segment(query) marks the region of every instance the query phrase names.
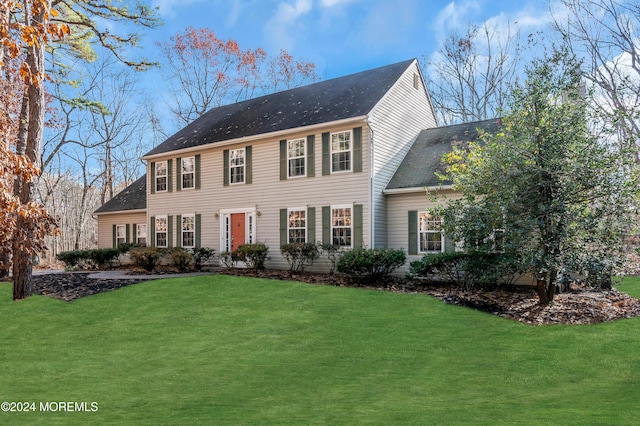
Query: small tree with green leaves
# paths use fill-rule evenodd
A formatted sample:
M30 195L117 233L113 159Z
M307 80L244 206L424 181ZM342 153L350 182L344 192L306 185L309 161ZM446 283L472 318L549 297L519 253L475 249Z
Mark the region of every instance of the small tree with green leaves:
M579 63L565 51L556 50L541 59L533 61L528 68L526 81L514 88L500 130L494 134L482 134L479 142L457 147L443 158L448 167L443 178L452 181L455 188L464 194L463 198L438 209L444 220L445 232L464 244L465 251L496 251L496 229L500 232L499 250L508 254L519 270L527 270L535 276L541 305L553 301L559 271L565 269L588 274L594 280L605 284L622 260L622 241L631 215L635 192L632 161L633 156L619 149L610 130L614 124L594 115L589 107L589 95L583 93Z

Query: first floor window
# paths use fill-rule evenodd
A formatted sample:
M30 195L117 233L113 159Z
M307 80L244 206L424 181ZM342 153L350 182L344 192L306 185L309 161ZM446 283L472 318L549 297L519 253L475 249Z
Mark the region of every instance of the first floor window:
M433 216L426 212L421 212L419 218L419 252L439 252L443 251L444 243L444 237L441 229L442 227L442 218L435 216Z
M168 237L168 221L166 215L161 217L156 217L155 221L155 225L156 243L157 247L167 247Z
M167 191L167 187L168 171L167 162L165 161L155 163L155 184L157 192L162 192Z
M137 224L136 227L136 243L140 245L146 245L147 225L145 224Z
M344 131L346 132L331 133L331 171L334 172L351 171L351 153L352 149L351 136L351 131Z
M352 207L333 207L331 215L331 226L332 244L337 246L346 247L352 247Z
M288 243L306 243L306 209L290 209L288 212Z
M230 180L228 181L232 184L237 183L244 183L245 179L245 149L229 150L230 166L229 170L230 176Z
M183 189L190 189L195 187L195 157L189 157L187 158L182 158L181 163L182 170L181 171L182 180L181 184Z
M182 247L189 248L195 247L195 215L183 215L182 218L181 228L182 230Z
M116 245L118 246L121 244L125 244L126 242L126 225L117 225L116 228Z

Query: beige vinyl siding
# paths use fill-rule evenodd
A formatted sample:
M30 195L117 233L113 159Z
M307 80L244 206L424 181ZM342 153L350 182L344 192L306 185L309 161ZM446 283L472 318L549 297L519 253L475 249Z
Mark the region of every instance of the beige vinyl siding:
M280 137L219 147L212 145L205 147L201 151L201 189L163 193L149 194L147 200L148 218L164 215L175 217L184 214L201 214L201 246L214 248L219 255L221 248L221 210L240 209L256 209L256 241L268 245L270 259L267 263L268 268L287 268L286 263L280 253L280 209L294 207L316 207L316 226L315 241L322 241L322 206L359 204L363 205L363 246L370 246L369 229L369 175L370 142L368 128L364 122L356 122L337 127L327 127L315 133L315 148L314 165L316 172L314 177L299 177L280 181ZM358 173L348 172L324 176L320 173L322 169L321 136L323 132L350 130L356 127L362 127L363 172ZM252 183L223 185L223 150L240 148L252 146ZM286 139L306 138L309 133L292 133ZM177 226L173 225L173 242L177 241ZM324 268L324 261L317 261L316 265L318 270ZM178 157L176 155L153 159L157 161Z
M399 194L387 194L387 212L389 219L390 217L387 235L388 247L404 249L407 254L407 261L404 266L395 272L396 275L403 275L409 271L409 266L410 262L421 258L423 254L413 255L408 255L408 248L409 239L408 232L408 211L415 211L422 212L436 205L460 198L460 193L448 190L439 192L438 201L434 201L427 198L426 191L422 191Z
M146 213L143 211L137 211L135 212L128 212L106 213L98 215L98 242L99 248L111 248L113 245L113 225L129 225L130 232L129 235L130 241L133 242L132 238L135 238L135 230L133 230L133 224L142 224L146 223Z
M415 138L421 130L436 126L436 121L428 95L422 83L418 90L414 86L414 76L420 73L418 65L415 61L374 109L371 114L370 123L373 130L374 155L372 173L372 187L375 220L374 243L377 248L387 246L391 243L386 239L388 222L387 217L386 201L383 191L397 169Z

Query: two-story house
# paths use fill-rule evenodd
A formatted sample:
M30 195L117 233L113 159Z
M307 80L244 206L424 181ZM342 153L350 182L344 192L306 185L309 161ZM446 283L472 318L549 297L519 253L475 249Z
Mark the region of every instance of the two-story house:
M287 266L279 251L281 245L288 242L323 242L345 247L404 247L412 257L425 252L445 250L446 243L425 210L428 205L424 187L439 185L434 174L442 154L455 140L472 139L477 135L476 126L492 125L488 122L438 128L432 105L417 60L410 60L370 70L212 109L144 155L147 166L147 174L97 210L100 247L111 247L123 242L137 242L159 247L213 247L219 253L230 251L245 243L261 242L270 247L268 267L283 268Z

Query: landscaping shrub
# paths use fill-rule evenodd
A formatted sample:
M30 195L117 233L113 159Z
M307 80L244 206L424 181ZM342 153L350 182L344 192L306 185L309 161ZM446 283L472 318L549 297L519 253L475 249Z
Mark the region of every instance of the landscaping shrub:
M159 249L155 247L142 247L138 248L135 248L130 251L130 255L135 265L144 269L149 272L153 271L160 261L164 253Z
M232 257L238 258L236 260L242 261L246 264L247 268L255 270L264 269L268 251L268 247L262 243L256 243L254 244L244 244L240 246L232 253Z
M67 268L104 268L108 266L111 267L113 263L122 252L118 249L112 248L106 248L102 249L78 250L62 252L56 255L56 258L64 263Z
M192 251L194 267L195 271L199 271L202 269L202 265L215 255L215 249L206 247L200 247L198 248L194 248Z
M311 243L290 243L281 246L281 253L288 263L291 271L298 272L303 271L305 266L311 265L315 259L319 257L318 245Z
M122 252L116 248L107 248L103 249L99 249L89 250L88 259L99 268L112 267L113 263L118 257Z
M404 250L387 248L379 249L373 249L357 248L355 249L346 251L341 254L337 263L337 270L342 273L348 274L355 278L362 279L368 279L372 281L376 281L386 276L405 263L406 257Z
M227 268L235 268L236 266L237 259L233 254L233 253L229 251L225 251L220 254L220 260L223 266Z
M171 252L170 257L171 265L173 266L181 272L185 272L189 271L194 259L193 255L188 251L182 248L174 248Z

